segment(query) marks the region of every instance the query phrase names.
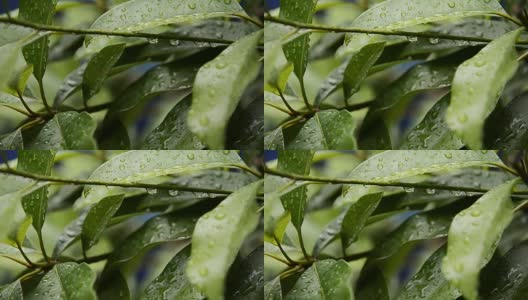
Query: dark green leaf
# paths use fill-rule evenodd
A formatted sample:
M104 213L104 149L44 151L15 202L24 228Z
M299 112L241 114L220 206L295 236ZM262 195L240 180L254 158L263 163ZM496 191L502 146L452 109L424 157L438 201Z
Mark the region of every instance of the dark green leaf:
M362 48L358 53L353 55L344 72L343 86L345 99L350 98L353 94L359 90L361 84L367 75L371 68L376 62L382 53L385 47L385 43L373 43L375 44L370 44Z
M285 149L284 142L284 137L282 132L282 128L278 128L273 131L270 132L265 135L264 142L265 146L264 147L265 150L283 150Z
M84 221L89 211L87 208L80 213L79 217L66 226L62 234L59 236L54 248L53 254L53 258L58 258L62 253L65 250L75 242L80 237L83 226Z
M264 299L264 268L263 262L264 252L264 247L260 246L242 259L235 261L228 274L227 283L227 287L226 298L236 300L253 299Z
M24 148L23 144L23 140L22 133L20 129L18 129L9 134L4 135L0 136L0 149L7 150L21 150Z
M102 276L107 276L102 278L101 279L97 293L100 300L110 299L129 300L131 299L131 297L127 282L119 270L114 270L116 271L106 273Z
M280 277L277 277L272 280L267 282L264 287L264 295L266 300L282 300L282 291L281 286Z
M23 293L21 285L19 280L18 280L10 284L0 287L0 298L4 300L23 300Z
M509 150L528 149L528 115L526 112L528 109L528 94L523 94L509 103L504 107L495 110L486 121L484 133L484 142L487 149L500 149Z
M205 147L195 135L188 129L186 121L191 104L191 97L187 97L176 104L172 110L167 115L162 123L148 135L142 146L142 149L174 150L181 149L194 149L199 150Z
M82 63L79 67L66 76L63 82L59 88L55 97L54 102L54 106L57 107L61 104L68 98L75 93L82 84L85 71L89 63Z
M369 300L373 299L380 300L389 300L390 296L386 280L383 273L378 267L374 266L366 267L363 268L362 272L358 280L356 294L355 300Z
M185 274L185 270L187 266L190 254L190 247L188 246L177 254L166 266L161 274L155 279L147 285L141 298L142 299L150 299L154 300L163 299L187 299L191 300L202 299L206 299L199 291L194 288L188 280Z
M331 72L326 79L322 82L315 99L314 105L319 107L322 102L342 85L345 71L348 66L350 60L346 60L340 65Z
M83 85L82 83L83 97L85 102L97 94L102 86L104 81L108 76L112 68L122 54L125 48L125 44L117 44L106 47L92 57L88 63L83 75Z
M108 196L100 201L91 208L84 221L81 234L81 239L84 251L86 251L96 243L99 239L108 224L110 220L119 208L125 195L119 195Z
M224 295L225 280L229 267L233 262L245 238L254 230L258 223L257 204L255 200L256 194L263 181L259 181L248 185L234 192L214 209L205 214L198 220L193 234L191 258L187 267L187 275L192 283L211 299L221 299Z

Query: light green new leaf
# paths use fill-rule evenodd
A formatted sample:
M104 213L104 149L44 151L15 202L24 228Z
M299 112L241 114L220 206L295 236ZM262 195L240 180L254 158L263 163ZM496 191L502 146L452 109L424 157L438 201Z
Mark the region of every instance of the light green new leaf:
M93 287L96 278L96 274L86 263L80 264L68 262L55 265L42 279L27 299L34 300L42 299L43 295L46 299L60 300L81 299L86 300L93 300L97 299Z
M491 42L474 57L463 63L457 70L453 79L451 103L447 111L446 118L448 124L466 144L470 149L482 149L483 129L486 118L494 109L505 85L515 73L519 64L515 47L516 40L523 29L518 29L503 36Z
M16 281L8 285L2 286L0 288L0 299L9 300L23 300L23 291L19 280Z
M462 211L454 218L449 230L447 254L442 265L442 271L448 280L462 292L467 299L474 300L478 298L478 282L480 269L484 267L491 258L495 250L504 230L509 224L513 217L513 204L510 197L513 188L519 180L515 179L498 186L489 191L480 198L470 207Z
M21 0L19 10L19 18L34 23L48 25L52 23L52 19L55 12L55 7L57 3L57 0L41 0L37 1L29 0ZM48 58L49 40L47 36L45 36L30 44L24 47L23 52L25 58L28 64L34 66L33 73L38 80L41 81L45 72Z
M248 85L257 77L261 63L258 60L258 52L256 47L263 34L261 30L239 40L231 45L217 57L200 68L194 82L192 107L188 115L188 123L190 130L196 134L211 149L223 149L225 145L225 130L229 119L235 110L243 93Z
M90 176L88 180L111 182L130 183L143 181L152 178L170 174L178 174L207 169L222 167L247 167L235 151L164 151L146 150L144 151L129 151L114 157L97 168ZM110 195L120 194L123 190L117 187L95 186L85 186L82 199L76 203L76 207L84 206L96 203L101 199Z
M474 166L491 165L502 165L501 160L494 151L463 151L449 150L427 151L411 150L407 151L391 150L374 156L362 163L353 170L347 178L351 179L386 182L432 172L462 168ZM344 185L343 202L354 202L362 195L376 189L357 185Z
M233 193L214 209L199 218L193 233L191 258L187 267L187 274L190 281L212 300L224 299L224 292L225 278L230 266L234 261L245 238L254 230L258 223L257 204L255 200L256 194L263 181L259 181L241 188Z
M147 285L141 298L146 300L149 299L153 300L164 299L184 299L193 300L206 299L203 295L191 285L185 273L185 270L188 264L190 253L190 247L187 247L180 251L166 266L160 275L150 283Z
M270 281L265 284L264 289L264 299L269 300L282 300L282 290L279 276L277 276L277 277Z
M93 137L97 124L87 112L78 113L73 111L57 113L35 136L29 137L26 141L28 149L43 150L47 149L62 150L89 150L97 148Z
M285 300L309 300L332 299L354 299L351 282L352 278L352 269L345 261L341 260L337 261L331 260L316 261L308 270L307 269L297 281L291 290L285 298Z
M86 251L96 243L106 228L110 220L120 207L125 195L121 194L106 197L93 206L85 217L81 234L81 239L84 251Z
M15 87L16 91L23 95L25 92L26 86L28 81L30 77L33 72L33 65L27 65L18 75L16 79L16 85Z
M52 150L48 151L25 150L19 152L17 170L33 174L46 175L50 175L54 163L54 159L56 152ZM33 226L39 235L40 236L42 227L46 216L48 200L48 189L46 185L27 195L22 198L22 206L27 216L32 217L33 222Z
M283 45L284 56L294 65L294 72L301 82L303 82L303 78L307 65L309 45L310 38L309 37L309 33L298 38ZM317 3L317 0L282 0L280 4L280 17L288 20L306 23L311 23L315 11L315 7Z
M156 1L144 0L133 0L114 7L96 20L89 29L96 30L107 30L121 32L136 32L151 28L174 23L181 23L211 18L236 15L247 15L237 1L231 0L221 1L199 0L160 0ZM88 52L96 52L103 48L117 39L113 37L96 36L87 38Z
M494 14L507 14L497 0L472 1L460 0L388 0L374 6L359 16L350 26L354 27L368 29L395 30L416 25L463 17ZM347 34L346 39L347 52L352 52L375 39L365 34Z
M314 246L313 255L317 257L321 252L323 248L340 236L342 240L343 249L346 249L352 242L356 240L358 235L361 231L370 215L371 215L378 205L384 193L366 194L359 200L344 211L333 221L329 224L327 226L320 235Z
M461 296L460 292L450 283L445 278L441 271L442 260L446 252L446 247L442 247L431 255L418 272L406 283L397 299L400 300L421 299L428 300L457 299Z
M186 121L191 104L191 97L187 97L175 105L173 109L169 112L162 123L148 135L142 146L142 149L175 150L180 149L190 150L193 149L199 150L205 148L205 147L195 135L188 129Z
M88 63L84 72L82 85L83 97L85 102L94 96L99 91L102 86L104 81L108 76L112 68L121 56L125 48L125 44L117 44L115 45L111 45L103 49L98 53L94 55Z
M15 240L18 245L23 245L26 238L27 232L29 228L33 222L32 216L27 216L21 224L20 224L16 233Z
M286 148L292 150L301 150L305 149L316 150L352 150L358 148L354 137L355 123L351 113L345 110L326 110L317 113L304 125L292 141L287 144Z
M362 48L359 52L354 54L350 60L344 72L343 86L345 99L348 99L359 90L361 84L372 67L380 57L385 47L385 43L373 43Z
M306 150L294 150L284 151L278 151L278 170L294 174L305 175L309 174L314 152ZM281 196L280 199L285 210L291 213L291 222L300 233L304 217L305 207L307 196L307 189L304 185Z
M453 131L449 128L445 120L445 115L448 105L449 107L450 96L447 95L436 103L429 111L422 121L416 126L408 132L400 149L405 150L411 149L414 150L426 150L449 149L459 149L463 147L463 144Z
M23 140L22 133L21 129L17 129L11 133L5 135L1 135L0 138L0 149L7 150L21 150L24 148L23 144Z

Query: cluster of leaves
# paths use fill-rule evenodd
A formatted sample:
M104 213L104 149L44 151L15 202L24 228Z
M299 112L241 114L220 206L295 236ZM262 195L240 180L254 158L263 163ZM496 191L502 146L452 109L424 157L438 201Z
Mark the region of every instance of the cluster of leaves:
M271 150L289 149L306 150L391 149L431 150L454 149L526 149L528 145L527 74L526 53L528 42L526 1L505 1L504 7L496 0L467 1L463 0L421 0L351 1L282 0L279 8L265 17L265 121L266 125L265 148Z
M261 41L263 34L258 16L263 8L260 0L239 1L235 0L133 0L127 1L107 0L88 3L71 1L43 0L19 0L20 8L0 17L0 148L13 150L28 149L51 150L121 149L250 149L263 148L262 78Z
M3 224L0 228L0 285L0 299L256 299L262 298L263 292L262 235L262 179L254 164L259 158L257 153L245 152L243 156L233 151L114 151L78 152L46 150L20 150L15 158L0 168L0 216Z
M264 228L265 232L264 261L265 299L402 299L524 299L528 290L527 237L525 230L528 218L524 208L528 201L527 173L528 154L519 151L499 156L495 151L451 150L426 151L420 150L361 151L349 152L293 150L278 151L278 159L267 163L265 182Z

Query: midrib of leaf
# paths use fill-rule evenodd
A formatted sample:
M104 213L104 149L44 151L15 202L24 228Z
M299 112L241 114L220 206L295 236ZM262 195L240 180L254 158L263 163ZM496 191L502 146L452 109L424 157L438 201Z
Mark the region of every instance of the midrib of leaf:
M318 272L317 264L315 263L313 264L314 270L314 272L317 277L318 283L320 288L321 294L323 300L326 300L325 292L321 283L321 279L319 275L319 270Z
M58 283L60 284L61 289L61 293L64 298L69 300L69 299L66 294L65 291L64 286L62 282L62 280L58 271L58 268L56 267L55 266L54 270L56 274L58 279Z
M322 141L325 145L325 149L329 149L328 142L326 139L325 133L323 129L322 125L320 121L319 114L316 114L315 117L319 126L321 132L321 136L323 137Z

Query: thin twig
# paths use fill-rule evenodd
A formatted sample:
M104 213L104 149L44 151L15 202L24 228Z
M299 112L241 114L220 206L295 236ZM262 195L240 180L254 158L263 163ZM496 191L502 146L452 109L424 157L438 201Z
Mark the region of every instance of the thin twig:
M282 254L285 258L290 264L294 265L298 264L298 263L291 259L282 247L282 246L280 242L277 237L274 237L274 239L278 247Z
M283 102L291 113L293 114L291 115L299 115L299 111L298 113L295 109L293 109L285 98L284 95L280 89L277 89L279 93L279 95Z
M51 115L55 114L54 113L48 103L46 97L44 89L43 79L38 79L38 83L41 96L43 103L47 112Z

